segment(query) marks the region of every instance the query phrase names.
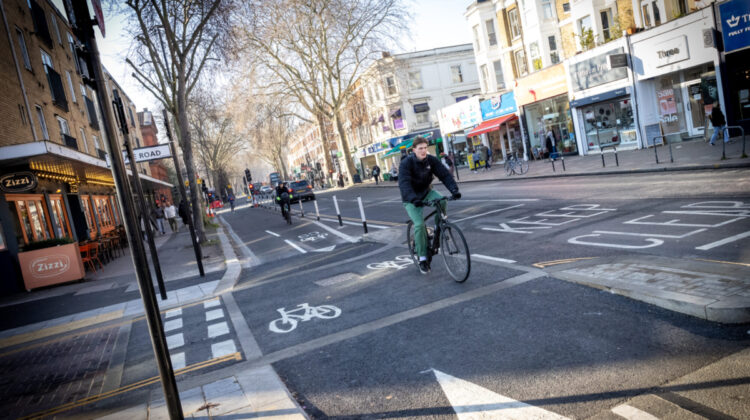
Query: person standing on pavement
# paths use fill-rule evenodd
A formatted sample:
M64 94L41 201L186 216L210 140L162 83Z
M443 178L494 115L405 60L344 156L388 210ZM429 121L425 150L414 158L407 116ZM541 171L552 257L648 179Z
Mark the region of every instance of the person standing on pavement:
M379 184L380 168L377 164L375 164L372 169L371 173L375 180L377 186Z
M485 147L486 152L485 169L486 170L490 170L491 168L492 153L492 149L489 147Z
M165 215L172 231L173 232L178 232L179 228L176 221L177 211L173 203L168 203L168 206L164 210Z
M230 204L231 211L234 212L234 203L235 199L233 194L231 192L228 197L228 200Z
M183 223L186 227L188 224L189 213L188 210L188 205L185 199L182 199L179 205L178 209L178 213L183 222Z
M481 159L481 155L479 151L479 147L477 146L476 146L472 154L473 167L472 171L473 173L477 173Z
M730 143L729 137L728 130L725 117L717 102L713 107L710 118L711 122L714 127L714 131L710 140L710 145L713 146L715 145L715 141L721 131L722 133L723 131L724 143Z
M153 214L153 215L156 220L156 224L159 231L163 236L165 233L164 222L165 216L164 209L160 206L157 204L154 209Z

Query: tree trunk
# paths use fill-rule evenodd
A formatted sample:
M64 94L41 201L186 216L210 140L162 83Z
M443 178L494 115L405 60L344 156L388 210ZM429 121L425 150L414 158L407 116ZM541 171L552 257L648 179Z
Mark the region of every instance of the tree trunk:
M338 112L334 116L334 121L339 135L340 143L340 148L343 149L343 155L346 167L348 174L348 183L353 184L354 180L353 176L356 172L356 170L351 156L348 139L346 137L342 122L340 118Z
M193 221L196 235L200 243L206 240L203 222L203 209L200 202L199 189L196 180L196 176L194 166L192 145L190 133L187 106L187 96L186 85L187 83L183 68L178 71L177 114L177 120L180 131L180 137L184 160L185 165L190 188L190 200L193 211Z
M280 154L277 158L284 178L282 179L287 180L289 180L290 179L284 157Z
M316 117L319 129L321 133L321 137L323 146L324 162L323 174L324 178L328 179L328 183L332 183L331 178L331 172L333 169L333 164L329 144L325 122L325 120L322 115L318 114L317 113Z

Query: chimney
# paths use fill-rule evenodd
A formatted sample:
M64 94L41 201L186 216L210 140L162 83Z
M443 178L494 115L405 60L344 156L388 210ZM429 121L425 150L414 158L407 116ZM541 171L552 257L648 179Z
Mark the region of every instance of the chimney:
M382 58L388 58L392 55L389 52L385 51L383 51L382 54Z

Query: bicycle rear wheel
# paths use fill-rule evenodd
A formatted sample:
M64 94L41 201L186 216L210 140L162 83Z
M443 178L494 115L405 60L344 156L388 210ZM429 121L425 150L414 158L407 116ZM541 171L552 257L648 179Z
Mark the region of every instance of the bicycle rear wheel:
M529 162L524 160L519 160L517 163L516 168L516 172L521 175L525 174L529 169Z
M440 250L447 270L456 282L463 282L469 277L471 266L469 249L466 241L460 229L455 225L449 222L445 222L442 227L440 234Z
M291 211L290 206L287 206L286 208L285 217L288 224L291 225L292 223Z

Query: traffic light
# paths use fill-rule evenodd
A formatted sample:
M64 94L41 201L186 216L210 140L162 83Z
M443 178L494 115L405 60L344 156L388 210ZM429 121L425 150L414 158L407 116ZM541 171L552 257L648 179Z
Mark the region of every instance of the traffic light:
M249 169L246 168L245 171L245 177L248 183L251 183L252 181L251 173Z

